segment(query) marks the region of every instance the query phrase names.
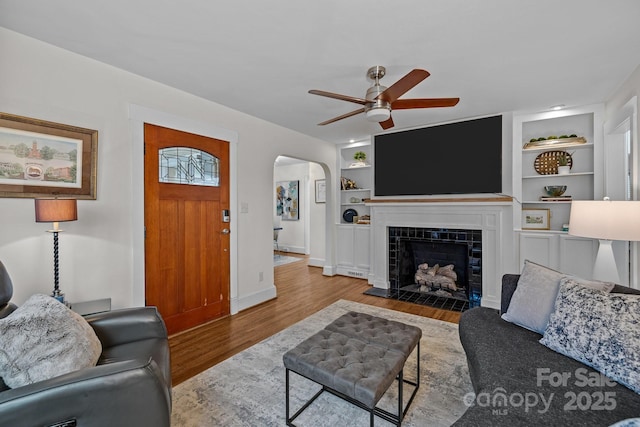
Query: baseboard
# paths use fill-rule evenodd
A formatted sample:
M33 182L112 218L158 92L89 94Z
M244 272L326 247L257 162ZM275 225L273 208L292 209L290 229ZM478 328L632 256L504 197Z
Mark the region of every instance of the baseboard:
M276 298L277 294L276 287L273 285L268 288L249 295L238 299L237 304L238 312L254 306L270 300Z
M237 298L231 298L230 301L230 314L233 315L237 314L239 311L239 303Z
M495 309L500 310L501 301L491 297L483 297L485 296L481 297L481 306Z
M357 278L363 279L367 279L368 277L368 269L367 271L356 268L350 267L344 267L338 266L336 272L338 275L342 275Z
M324 265L324 259L314 258L309 258L308 260L308 264L309 266L318 267L323 267Z
M325 265L323 268L323 275L328 276L332 276L336 275L336 267L334 266L329 266Z
M280 245L279 243L279 248L280 252L285 253L293 253L305 255L305 249L306 248L302 247L293 246L281 243Z

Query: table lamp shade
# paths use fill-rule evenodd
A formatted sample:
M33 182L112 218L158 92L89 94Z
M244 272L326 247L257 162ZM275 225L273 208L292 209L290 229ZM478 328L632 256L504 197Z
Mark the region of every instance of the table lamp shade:
M619 201L603 200L601 201L572 201L569 226L569 235L606 240L640 241L640 201Z
M77 220L77 203L76 199L35 199L35 212L36 222L56 222L73 221Z

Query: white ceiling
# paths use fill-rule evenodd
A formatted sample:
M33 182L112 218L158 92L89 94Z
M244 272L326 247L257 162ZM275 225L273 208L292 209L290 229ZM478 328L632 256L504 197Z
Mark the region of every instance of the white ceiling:
M358 105L308 94L308 89L319 89L363 98L370 83L365 76L369 66L384 65L388 71L381 83L388 86L414 68L427 69L432 75L401 98L461 97L460 103L452 108L395 111L393 117L396 126L393 130L510 111L538 111L560 103L569 106L605 101L640 63L640 0L403 0L389 1L361 0L180 0L0 0L0 25L7 28L183 90L274 123L328 141L340 143L381 132L380 126L359 115L321 127L317 123L356 109Z

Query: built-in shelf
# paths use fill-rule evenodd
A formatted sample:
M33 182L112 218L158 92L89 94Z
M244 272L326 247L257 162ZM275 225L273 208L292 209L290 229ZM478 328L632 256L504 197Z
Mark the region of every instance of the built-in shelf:
M371 155L371 147L369 141L363 142L347 144L338 148L339 157L339 165L341 172L341 176L354 182L357 188L344 189L340 188L340 208L338 215L341 224L352 225L343 220L343 214L346 209L357 207L358 216L369 215L371 210L364 202L371 198L372 172L372 165L368 163L363 165L354 165L355 161L353 157L356 152L361 151L367 155L366 162L370 161ZM355 202L350 199L358 199Z
M537 113L514 117L513 135L514 151L514 171L520 171L514 174L514 195L523 203L514 210L514 229L518 229L521 223L521 208L550 209L550 230L560 230L569 220L571 200L543 201L538 198L546 195L544 187L548 185L563 185L567 187L564 194L572 196L572 200L592 200L600 195L601 189L597 187L601 170L596 153L603 143L598 132L601 127L600 106L588 106L551 113ZM550 151L568 151L572 157L572 167L570 174L539 174L535 166L537 159L541 154ZM546 142L542 141L544 145L524 148L530 139L540 135L568 135L573 134L580 135L579 139L564 138ZM574 143L579 140L587 143Z
M341 170L354 170L371 168L372 166L368 164L367 165L361 166L354 166L342 167Z
M371 142L367 140L338 146L338 166L341 176L354 182L357 188L345 189L338 187L340 200L337 215L339 222L337 227L336 258L336 273L353 277L367 278L370 266L370 235L371 231L370 224L349 223L344 220L343 213L348 209L354 209L359 217L370 215L371 208L365 203L371 198L373 179L373 169L371 164L359 165L351 165L355 162L354 154L360 150L366 154L366 162L370 162L372 158ZM352 203L351 198L358 201Z
M515 198L523 202L513 205L513 230L517 233L519 266L527 259L560 271L588 278L591 274L597 241L574 236L563 230L569 223L572 200L592 200L602 197L603 189L603 120L603 105L591 105L558 111L516 115L513 122L513 190ZM572 166L569 174L540 174L535 166L539 156L547 151L565 151L571 154ZM576 144L560 139L542 146L522 148L530 139L546 135L572 135L581 135L588 142ZM546 196L545 185L562 185L567 187L563 195L571 196L571 200L540 200L540 196ZM528 226L524 221L529 215L523 215L523 209L533 210L536 216L548 219L548 224L533 223ZM536 228L542 226L549 229Z
M583 176L594 175L594 171L591 171L587 172L579 172L566 174L562 175L562 174L539 175L535 175L523 176L522 179L547 179L552 178L556 179L561 178L567 178L579 176Z
M568 235L568 231L554 230L543 230L521 229L516 229L515 231L526 233L538 234L543 235L553 234L554 235Z
M567 149L571 150L572 149L592 149L594 144L592 143L585 143L583 144L564 144L550 145L541 147L523 148L522 151L526 153L527 152L533 152L535 151L540 152L554 150L558 149L562 149L566 151Z

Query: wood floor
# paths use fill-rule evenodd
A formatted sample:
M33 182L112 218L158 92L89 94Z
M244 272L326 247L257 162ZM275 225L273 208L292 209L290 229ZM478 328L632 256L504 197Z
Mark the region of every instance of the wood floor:
M277 290L277 298L243 311L238 314L213 321L193 329L169 337L171 353L172 383L176 385L218 363L278 332L341 299L353 301L456 323L459 321L460 313L362 294L370 287L365 280L339 276L328 277L322 275L322 268L307 266L306 257L299 256L304 260L280 266L275 268L275 283Z

